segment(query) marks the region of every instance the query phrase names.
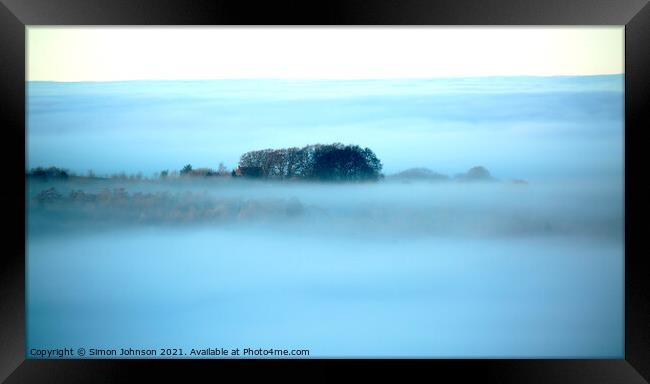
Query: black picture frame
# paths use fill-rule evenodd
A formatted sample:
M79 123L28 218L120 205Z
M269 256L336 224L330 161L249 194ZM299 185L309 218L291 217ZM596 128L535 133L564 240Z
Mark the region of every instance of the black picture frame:
M321 0L301 1L281 0L253 2L245 0L189 0L0 0L0 112L2 135L1 156L6 184L0 190L5 215L0 275L0 379L9 382L123 382L153 375L186 381L186 374L205 374L220 378L224 368L231 368L242 376L252 373L245 368L255 363L258 372L296 366L309 369L295 375L304 379L321 379L334 374L329 368L334 363L330 360L128 360L25 360L25 194L23 190L25 175L25 25L625 25L625 359L608 360L536 360L520 359L456 360L434 359L389 361L385 360L340 360L335 363L341 367L362 367L387 379L418 368L431 378L452 374L456 380L469 377L482 381L506 383L643 383L650 379L650 273L644 261L648 211L646 199L650 196L643 167L648 151L644 149L643 130L650 128L650 7L647 0L421 0Z

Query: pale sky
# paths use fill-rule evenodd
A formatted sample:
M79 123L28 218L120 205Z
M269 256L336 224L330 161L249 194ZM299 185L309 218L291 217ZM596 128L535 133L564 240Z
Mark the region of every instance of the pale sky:
M526 75L535 76L618 74L624 73L624 27L322 27L49 27L33 26L27 28L27 81L194 80L205 79L279 78L284 79L359 79L506 76Z

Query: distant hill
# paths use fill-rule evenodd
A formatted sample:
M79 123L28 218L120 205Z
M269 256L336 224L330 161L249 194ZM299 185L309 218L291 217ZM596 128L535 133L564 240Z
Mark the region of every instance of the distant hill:
M438 173L427 168L412 168L390 175L386 178L390 179L404 181L418 181L422 180L429 181L444 181L449 180L449 177L446 175Z
M487 169L481 166L475 166L467 171L467 172L455 175L454 179L461 181L470 181L468 182L481 181L483 182L488 181L497 181L490 173Z
M402 181L408 182L415 181L451 181L451 180L459 182L492 182L499 181L497 178L493 177L489 170L482 166L476 166L471 168L466 172L457 174L452 177L439 173L427 168L421 167L412 168L390 175L386 177L387 180ZM524 180L516 179L511 181L512 183L524 185L528 183Z

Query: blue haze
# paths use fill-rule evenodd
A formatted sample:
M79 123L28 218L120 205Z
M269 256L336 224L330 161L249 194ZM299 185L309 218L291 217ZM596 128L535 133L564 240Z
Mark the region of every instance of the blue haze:
M27 194L27 357L32 348L182 348L186 354L193 348L310 348L312 357L532 357L623 358L624 352L623 76L337 81L240 80L196 82L28 83L28 166L63 166L77 172L154 172L190 164L197 166L235 165L241 153L254 149L333 142L354 143L374 149L388 174L417 165L450 175L483 164L503 183L444 183L383 181L373 184L258 183L226 180L143 182L112 180L29 183ZM132 192L193 190L215 199L238 199L263 212L267 202L296 198L306 209L298 216L267 215L259 220L238 220L217 224L179 223L175 225L126 223L95 227L56 215L66 230L45 230L33 224L41 218L30 198L52 185L65 194L74 188L92 192L123 187ZM528 185L510 184L509 178L526 178Z
M143 172L150 175L163 169L179 169L187 163L216 168L219 162L234 168L243 152L256 149L340 142L370 147L383 162L386 174L412 167L428 167L442 173L453 174L481 164L504 178L554 178L621 174L623 154L623 75L581 77L536 77L400 80L333 81L235 80L222 81L149 81L94 83L28 83L28 114L27 147L29 167L57 165L82 173L93 168L98 174Z

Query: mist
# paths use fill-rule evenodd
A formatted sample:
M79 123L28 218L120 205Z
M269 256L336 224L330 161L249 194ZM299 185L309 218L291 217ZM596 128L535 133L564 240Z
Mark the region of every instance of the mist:
M580 182L518 185L508 182L475 183L449 182L381 182L349 184L252 181L223 178L140 182L104 180L30 183L28 202L28 346L42 346L60 343L107 348L215 348L309 348L311 357L393 356L412 357L621 357L623 353L623 224L622 185L615 183ZM69 197L79 190L105 196L104 203L83 203ZM52 187L62 196L57 201L37 202L37 195Z
M619 241L622 235L623 209L622 183L611 180L599 183L587 180L529 185L509 182L411 182L389 181L358 183L331 183L242 180L226 177L213 180L206 178L160 181L116 181L109 179L66 181L32 181L28 190L29 228L36 235L50 233L59 234L68 227L78 225L81 229L90 230L94 227L111 230L141 226L165 227L194 226L236 227L246 230L252 225L279 231L365 237L382 236L400 237L437 236L582 236ZM59 195L52 199L51 193Z
M269 348L310 349L310 357L479 357L620 358L624 357L624 248L623 75L604 76L342 81L233 80L225 81L159 81L76 83L31 82L27 84L27 168L56 166L70 171L69 177L26 177L27 291L27 348L182 348L186 354L193 348ZM256 179L234 174L242 154L255 150L337 142L371 148L384 166L376 181L332 182ZM187 164L214 169L222 161L227 171L219 176L172 175ZM472 169L489 170L491 177L477 180L467 177ZM119 172L145 175L131 178L108 177Z

